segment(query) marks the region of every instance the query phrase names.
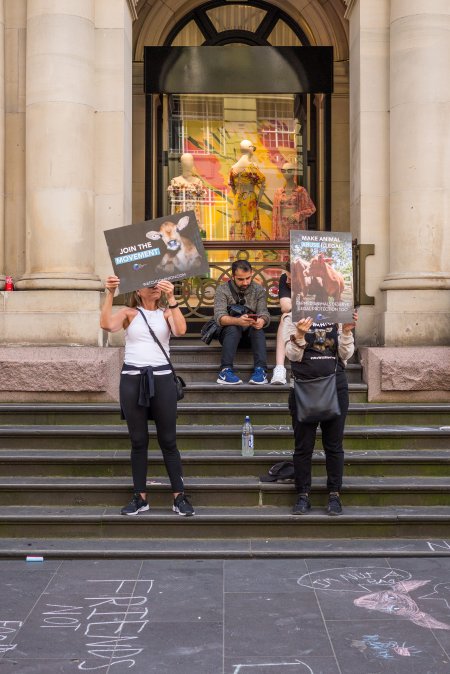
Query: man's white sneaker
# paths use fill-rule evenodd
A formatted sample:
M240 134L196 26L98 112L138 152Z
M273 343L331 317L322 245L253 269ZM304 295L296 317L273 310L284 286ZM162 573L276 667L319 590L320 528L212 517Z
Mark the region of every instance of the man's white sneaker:
M286 378L286 370L284 366L276 366L273 371L273 375L270 383L272 384L279 385L285 385L287 381Z

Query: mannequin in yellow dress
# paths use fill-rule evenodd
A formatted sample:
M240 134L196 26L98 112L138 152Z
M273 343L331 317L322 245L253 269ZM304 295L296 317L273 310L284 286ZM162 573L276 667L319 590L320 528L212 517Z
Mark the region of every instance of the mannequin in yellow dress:
M207 192L202 180L195 174L194 160L193 155L189 153L185 153L180 156L181 170L181 175L174 177L171 181L167 189L170 202L171 214L194 210L201 234L203 237L203 225L200 206L202 199L205 199Z
M241 157L231 168L229 182L234 198L234 205L232 227L230 234L232 239L254 240L261 229L258 207L264 191L265 183L265 177L257 166L253 158L254 146L250 141L244 140L240 143Z

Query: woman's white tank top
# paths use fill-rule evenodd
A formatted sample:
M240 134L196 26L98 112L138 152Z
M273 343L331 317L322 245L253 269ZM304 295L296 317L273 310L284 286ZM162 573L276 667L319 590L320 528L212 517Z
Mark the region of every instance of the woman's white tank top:
M154 341L142 316L138 313L125 331L125 352L124 363L138 367L145 367L150 365L154 367L167 364L167 361L158 344ZM164 310L160 309L152 310L148 310L141 308L149 324L164 348L170 358L169 342L170 336L170 329L164 315Z

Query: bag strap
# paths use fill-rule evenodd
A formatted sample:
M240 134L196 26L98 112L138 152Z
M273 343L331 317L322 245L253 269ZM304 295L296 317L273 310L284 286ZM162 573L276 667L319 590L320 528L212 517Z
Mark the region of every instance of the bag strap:
M236 303L240 303L240 299L235 289L231 280L229 280L228 283L229 289Z
M171 369L175 380L176 374L171 361L169 357L164 348L158 339L156 335L150 326L142 310L138 307L135 307L140 314L144 320L153 339L157 344L160 348L166 358Z

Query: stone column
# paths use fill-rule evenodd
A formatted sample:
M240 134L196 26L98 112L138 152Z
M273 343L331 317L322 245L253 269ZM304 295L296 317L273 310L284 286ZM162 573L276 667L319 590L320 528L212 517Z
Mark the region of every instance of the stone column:
M450 60L450 3L446 0L391 0L390 27L390 253L389 272L381 286L386 293L386 307L384 331L385 344L394 346L443 345L449 343L450 325L450 233L448 222L450 195L450 117L449 112L450 90L449 66Z
M26 26L27 0L3 0L5 15L5 175L5 246L4 250L5 262L5 274L11 275L16 282L25 271L25 251L26 229L25 200L26 196L25 159L26 136L25 131L25 97Z
M384 296L379 287L388 271L389 247L389 6L390 0L346 0L347 6L346 17L349 21L349 38L350 60L349 68L350 88L350 221L352 235L361 244L375 244L375 255L366 259L366 294L375 297L375 306L362 306L359 312L358 345L380 345L383 339L382 328L384 317Z
M15 286L20 289L68 289L91 290L99 289L102 283L94 273L95 256L94 243L94 155L95 37L94 18L95 0L27 0L26 96L26 219L27 225L26 272Z
M4 0L0 0L0 287L4 288L5 271L4 267L5 233L5 186L4 182L5 176L5 82L5 28L4 5Z
M108 229L131 224L132 158L132 27L136 12L132 0L95 0L95 48L96 52L95 93L95 232L96 239L95 268L102 279L113 271L103 232Z

